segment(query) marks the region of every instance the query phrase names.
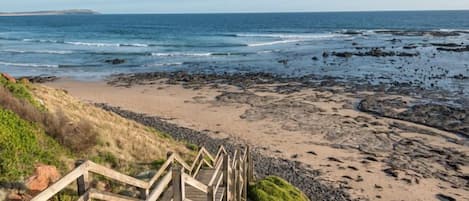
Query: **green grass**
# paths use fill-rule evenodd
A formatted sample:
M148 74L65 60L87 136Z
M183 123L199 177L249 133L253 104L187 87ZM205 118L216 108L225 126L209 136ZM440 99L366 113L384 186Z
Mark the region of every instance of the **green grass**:
M0 76L0 86L2 86L9 90L15 97L21 99L25 100L29 102L34 106L39 109L44 110L44 106L37 101L30 92L25 84L19 83L14 83L10 82L6 79L4 77Z
M151 163L152 170L153 169L158 170L166 161L166 159L159 159L154 161Z
M158 131L155 129L150 127L146 127L145 130L149 132L155 133L156 135L166 139L172 139L171 135L162 131Z
M186 143L186 148L188 148L190 150L194 151L198 151L199 149L200 148L196 145L191 143Z
M13 112L0 108L0 182L6 182L21 181L31 175L37 163L41 163L55 166L59 168L63 168L63 164L59 160L59 158L65 151L57 142L47 135L44 132L40 127L32 123L25 121Z
M100 164L105 165L103 164L108 164L113 168L119 167L119 159L114 155L110 152L99 152L98 155L91 158L92 161L97 163Z
M305 194L297 188L288 182L281 178L274 176L270 176L257 182L256 184L249 187L249 198L253 201L309 201Z

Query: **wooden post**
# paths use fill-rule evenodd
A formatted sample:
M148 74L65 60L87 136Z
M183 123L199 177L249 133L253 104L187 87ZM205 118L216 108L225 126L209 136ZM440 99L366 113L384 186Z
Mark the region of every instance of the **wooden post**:
M241 154L240 154L237 160L238 160L237 167L236 166L237 170L237 176L236 174L237 179L236 190L237 188L236 200L241 201L242 201L241 198L242 193L241 184L242 184L241 181L242 170L241 169L242 165L241 162L240 158L241 160Z
M247 200L247 193L249 185L248 174L248 166L247 159L246 159L243 164L244 171L243 172L244 187L243 192L243 196L244 200L248 201Z
M184 201L185 199L185 184L183 176L183 168L177 165L173 165L172 168L172 175L173 181L172 179L173 193L173 201Z
M213 185L209 186L208 185L207 191L208 189L207 194L207 201L215 201L215 197Z
M237 201L238 187L239 178L238 175L238 169L237 167L239 163L239 161L236 161L236 164L234 168L233 166L233 178L234 176L233 183L233 200ZM234 160L236 160L235 158Z
M231 200L230 191L230 174L230 158L228 154L225 154L224 158L223 171L224 169L223 175L224 179L223 177L225 187L224 200L225 201L229 201Z
M140 194L139 193L139 198L145 200L148 198L149 194L149 189L146 189L140 188L138 189Z
M254 170L254 162L253 164L251 153L250 147L248 144L246 151L247 151L246 155L247 153L247 162L248 166L247 171L247 183L249 183L253 181L254 173L253 174Z
M77 193L79 197L85 194L88 188L89 180L88 170L85 172L84 172L82 176L78 177L77 182ZM86 161L84 160L77 160L75 163L75 167L79 167L81 165Z

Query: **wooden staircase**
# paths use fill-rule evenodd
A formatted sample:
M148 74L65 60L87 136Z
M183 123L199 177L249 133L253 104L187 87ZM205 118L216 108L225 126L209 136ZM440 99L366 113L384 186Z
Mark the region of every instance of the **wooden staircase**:
M247 188L249 183L253 177L253 163L250 154L249 146L240 153L237 149L231 157L222 145L215 156L211 155L204 147L200 149L192 164L190 166L175 153L169 153L166 161L149 181L140 180L88 161L78 163L76 168L32 199L32 201L48 201L76 180L77 188L78 201L99 200L122 201L237 201L247 201ZM129 188L137 188L141 194L137 197L132 197L120 195L112 192L106 192L95 189L89 187L90 174L97 174L129 186Z

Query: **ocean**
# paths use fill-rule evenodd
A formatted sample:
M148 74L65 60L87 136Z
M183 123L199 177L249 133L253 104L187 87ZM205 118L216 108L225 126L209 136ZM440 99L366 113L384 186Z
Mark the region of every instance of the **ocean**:
M440 87L465 91L469 88L468 79L451 79L456 76L469 77L469 52L439 51L434 44L438 43L463 45L469 43L469 11L398 11L392 12L283 13L243 14L173 14L95 15L33 16L23 17L0 17L0 71L9 73L15 76L38 75L49 75L64 76L80 79L100 79L112 74L121 73L164 71L186 71L204 73L267 72L285 76L300 76L310 74L339 77L344 79L367 78L372 77L379 82L405 82L420 83L428 87ZM364 51L368 48L381 48L385 51L391 51L420 54L414 57L387 56L383 57L353 56L344 58L332 56L325 57L324 53L351 51ZM117 65L107 61L121 58L126 61ZM425 81L432 77L440 77L436 83Z

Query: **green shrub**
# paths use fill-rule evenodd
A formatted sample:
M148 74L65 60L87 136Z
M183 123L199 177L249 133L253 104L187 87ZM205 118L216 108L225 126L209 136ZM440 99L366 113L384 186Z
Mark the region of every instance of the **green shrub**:
M297 188L288 182L281 178L274 176L270 176L257 182L256 184L249 187L249 198L254 201L309 201L305 194Z
M57 142L45 134L43 130L39 127L22 119L16 113L0 108L0 182L5 182L20 181L32 174L36 164L40 163L62 167L62 165L59 161L60 154L64 152Z
M14 83L10 82L4 78L5 77L0 76L0 86L2 86L9 90L16 98L22 99L27 101L39 109L44 110L44 108L33 96L29 91L26 85L24 84L18 83Z

